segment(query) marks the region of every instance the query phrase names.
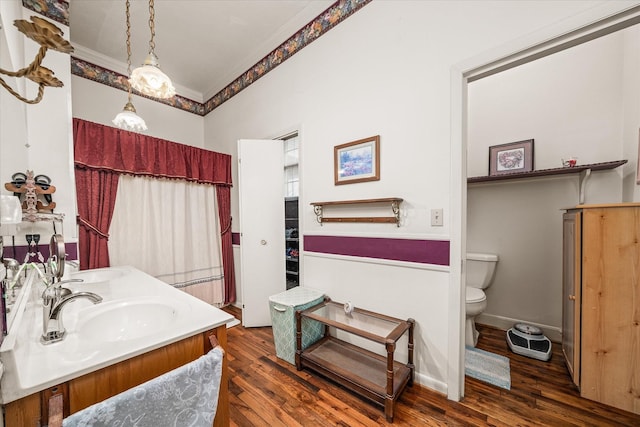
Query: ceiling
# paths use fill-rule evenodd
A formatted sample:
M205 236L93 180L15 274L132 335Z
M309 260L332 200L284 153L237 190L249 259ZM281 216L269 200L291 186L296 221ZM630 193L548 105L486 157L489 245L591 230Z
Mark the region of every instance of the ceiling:
M179 94L199 102L210 98L333 4L332 0L155 0L155 51L162 69L172 80ZM70 40L75 48L74 56L126 75L126 27L125 0L71 0L69 4ZM131 0L130 14L131 28L132 69L142 63L147 55L151 33L149 26L149 6L147 0Z

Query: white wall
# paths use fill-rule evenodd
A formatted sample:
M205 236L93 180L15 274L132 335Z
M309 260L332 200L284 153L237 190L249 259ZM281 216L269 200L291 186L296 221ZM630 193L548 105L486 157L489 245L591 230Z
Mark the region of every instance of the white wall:
M629 39L624 32L619 32L469 84L468 176L488 175L488 146L528 139L535 139L535 170L560 167L562 158L577 156L579 165L624 159L623 121L625 112L624 98L634 96L637 102L638 91L628 85L638 85L640 78L637 74L625 80L621 79L625 57L623 48ZM469 251L497 253L500 259L493 285L487 291L488 308L477 321L507 329L516 322L523 321L543 327L551 339L559 340L562 321L561 291L562 287L562 209L578 204L579 174L558 177L468 185L468 221L467 246ZM622 168L611 171L593 173L586 187L585 203L622 202ZM635 38L635 51L640 47ZM628 160L635 166L635 157Z
M132 102L138 115L144 119L148 129L144 134L179 143L204 148L203 117L133 94ZM113 127L112 120L123 108L127 101L127 92L120 90L80 77L72 75L73 117L78 118Z
M0 88L0 141L4 142L0 146L0 182L3 184L11 179L12 173L20 171L25 172L27 168L27 156L24 144L26 140L26 105L18 100L3 88ZM24 63L23 56L23 43L17 36L18 31L8 32L4 30L8 25L12 25L12 20L21 18L21 10L16 3L8 2L1 2L0 7L1 28L0 33L0 68L7 70L16 70L22 67ZM24 93L24 80L2 75L1 76L8 85L20 93ZM7 194L2 184L2 194ZM20 52L20 58L14 57Z
M623 33L623 46L624 64L622 80L625 89L623 94L624 98L623 152L624 158L629 160L628 164L624 166L623 202L640 201L640 184L636 184L640 177L638 170L638 163L640 155L640 81L640 48L640 26L636 25Z
M0 182L3 184L11 180L13 173L19 172L26 173L27 169L33 170L35 175L43 174L49 176L57 190L51 197L56 204L55 213L65 213L64 230L68 241L75 241L75 202L74 183L71 166L72 153L70 149L71 137L71 84L69 55L52 50L48 50L42 64L53 71L56 78L63 82L62 88L45 88L43 100L36 104L27 104L19 100L2 88L0 98L2 129L0 133ZM28 65L38 53L39 45L21 34L13 25L13 19L29 19L33 12L23 8L18 1L3 1L0 10L2 14L2 33L0 49L2 49L2 66L14 71ZM8 78L6 81L26 99L36 98L38 86L24 78L16 79ZM53 233L49 223L22 224L22 233L40 233L42 237L41 244L46 244ZM68 40L68 27L58 23L53 23L64 32L64 38ZM16 244L26 244L23 236L17 236ZM9 194L2 185L2 194Z
M592 6L599 2L396 2L371 3L257 82L205 117L205 139L208 147L235 155L237 139L274 137L293 127L301 130L301 200L302 234L355 235L433 239L449 239L450 173L450 72L452 66L492 47L555 22ZM351 259L321 257L303 254L302 285L323 289L335 300L350 300L357 306L403 318L412 317L417 321L416 367L419 382L446 392L448 375L456 375L448 356L449 339L458 340L457 331L449 331L449 275L447 271L411 268L405 265L372 264ZM313 201L354 199L392 196L404 198L402 228L381 225L333 224L318 225L309 203ZM381 181L335 187L333 181L333 146L376 134L381 134ZM429 226L429 209L445 207L445 227L439 228ZM234 187L232 213L238 219L237 191ZM241 231L241 225L234 220L234 231Z

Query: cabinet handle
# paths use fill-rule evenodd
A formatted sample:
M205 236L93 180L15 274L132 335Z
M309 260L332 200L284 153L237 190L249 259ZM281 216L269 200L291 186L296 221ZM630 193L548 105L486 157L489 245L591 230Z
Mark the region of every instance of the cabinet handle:
M568 296L569 300L573 300L572 301L576 300L576 299L575 295L570 295Z

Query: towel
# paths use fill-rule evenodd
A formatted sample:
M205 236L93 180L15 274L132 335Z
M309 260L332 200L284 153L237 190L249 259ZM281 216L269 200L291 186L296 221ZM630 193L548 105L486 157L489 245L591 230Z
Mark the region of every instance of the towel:
M222 368L223 352L221 348L214 348L210 352L196 360L142 384L71 415L63 420L63 427L115 426L122 427L162 427L166 426L185 427L211 427L217 408Z

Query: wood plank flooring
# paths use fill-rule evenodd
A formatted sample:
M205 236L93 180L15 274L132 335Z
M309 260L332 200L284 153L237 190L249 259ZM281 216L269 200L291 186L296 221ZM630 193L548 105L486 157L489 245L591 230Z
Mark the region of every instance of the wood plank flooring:
M559 345L554 343L552 359L546 363L514 354L507 347L504 331L480 325L479 348L509 357L511 368L511 390L507 390L467 377L465 381L465 398L460 402L448 401L445 396L417 384L405 390L396 405L394 424L386 422L382 408L362 399L318 375L305 370L299 371L292 365L276 357L271 328L245 328L240 325L228 330L228 352L230 375L230 410L231 426L432 426L640 426L640 416L581 398L577 389L572 383L564 363ZM240 319L240 311L232 306L224 309Z

